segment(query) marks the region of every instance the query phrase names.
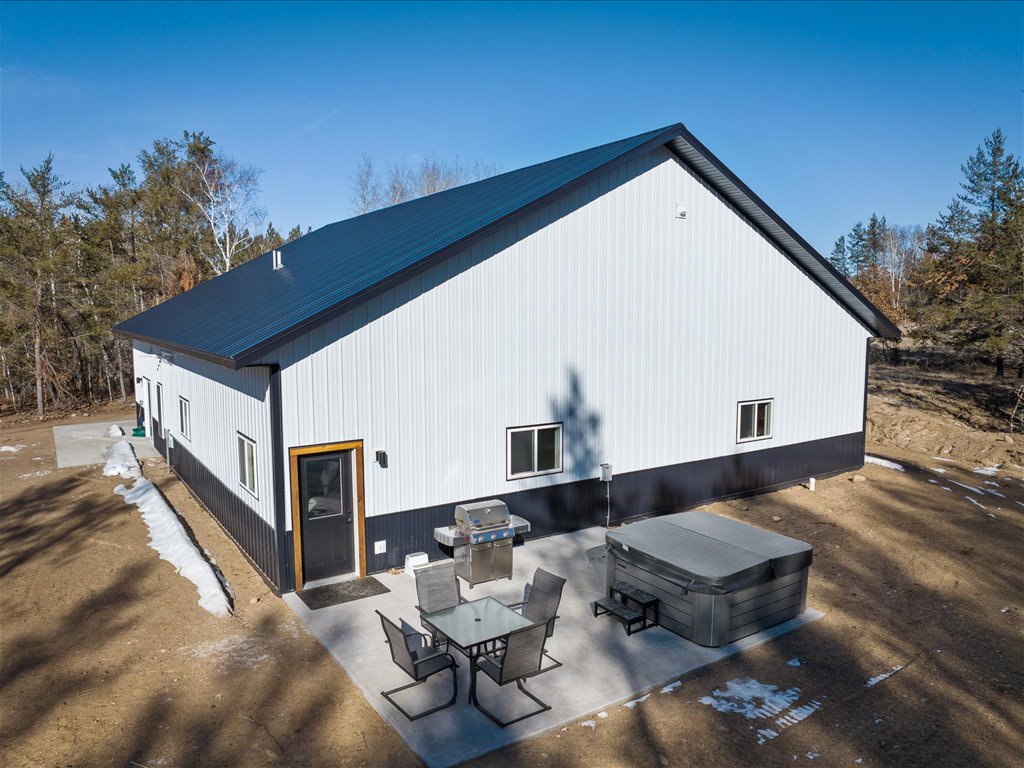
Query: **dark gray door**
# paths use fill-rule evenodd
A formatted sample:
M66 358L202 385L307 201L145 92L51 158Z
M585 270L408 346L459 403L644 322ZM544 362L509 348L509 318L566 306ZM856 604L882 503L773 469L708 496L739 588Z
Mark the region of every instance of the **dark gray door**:
M299 457L299 472L302 537L303 578L306 582L352 572L354 568L354 500L352 476L352 450L328 454L319 454Z

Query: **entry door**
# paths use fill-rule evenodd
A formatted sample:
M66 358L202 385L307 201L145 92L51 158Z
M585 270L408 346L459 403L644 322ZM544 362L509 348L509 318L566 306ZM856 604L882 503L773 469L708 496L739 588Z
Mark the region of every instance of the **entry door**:
M341 452L298 457L302 547L303 581L311 581L351 572L355 570L354 552L354 500L352 472L352 449Z

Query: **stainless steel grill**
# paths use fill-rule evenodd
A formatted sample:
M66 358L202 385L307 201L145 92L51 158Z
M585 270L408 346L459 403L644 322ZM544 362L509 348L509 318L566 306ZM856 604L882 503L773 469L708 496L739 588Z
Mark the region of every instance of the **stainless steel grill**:
M454 545L454 557L456 573L472 587L476 584L498 579L512 577L514 530L511 517L505 504L498 499L468 504L458 505L455 510L455 527L461 535Z

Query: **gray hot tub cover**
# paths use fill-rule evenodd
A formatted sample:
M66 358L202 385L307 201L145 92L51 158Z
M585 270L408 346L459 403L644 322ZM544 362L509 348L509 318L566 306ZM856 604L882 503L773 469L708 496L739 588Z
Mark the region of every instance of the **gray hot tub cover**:
M801 570L811 563L813 547L801 541L703 511L692 511L642 521L606 533L606 541L617 557L699 593L724 594L768 581Z

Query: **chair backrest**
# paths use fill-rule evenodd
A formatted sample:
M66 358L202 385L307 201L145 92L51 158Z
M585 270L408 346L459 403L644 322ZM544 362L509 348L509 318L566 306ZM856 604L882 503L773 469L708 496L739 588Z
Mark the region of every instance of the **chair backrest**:
M406 642L405 634L402 632L401 628L377 610L379 616L390 647L391 656L394 663L415 679L415 669L411 653Z
M546 636L546 622L541 622L512 632L507 637L501 663L501 671L499 684L503 685L509 682L535 674L541 669L542 657Z
M566 580L548 572L541 568L537 568L529 592L524 610L525 617L533 622L549 622L556 616L564 585Z
M414 571L416 583L418 602L420 610L428 613L458 606L460 593L453 560L444 560L440 564L418 568Z

